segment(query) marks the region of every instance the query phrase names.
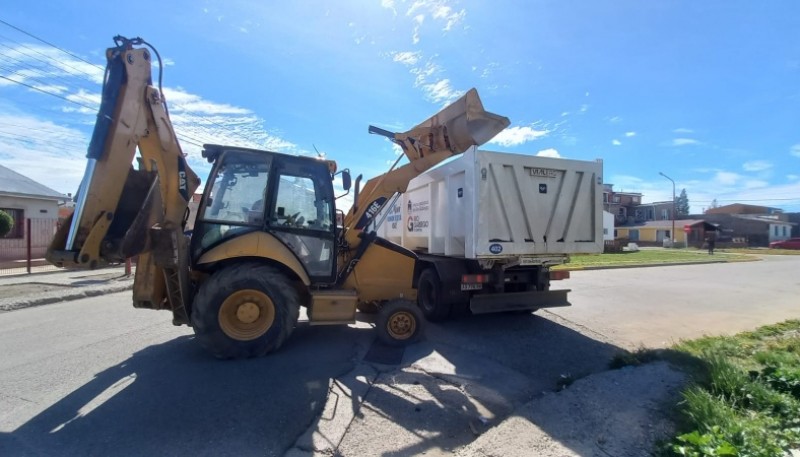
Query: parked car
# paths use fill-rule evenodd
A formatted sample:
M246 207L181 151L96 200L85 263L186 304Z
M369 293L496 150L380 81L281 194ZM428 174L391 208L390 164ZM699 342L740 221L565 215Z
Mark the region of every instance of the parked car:
M773 249L800 249L800 238L790 238L785 240L776 241L769 243L769 247Z

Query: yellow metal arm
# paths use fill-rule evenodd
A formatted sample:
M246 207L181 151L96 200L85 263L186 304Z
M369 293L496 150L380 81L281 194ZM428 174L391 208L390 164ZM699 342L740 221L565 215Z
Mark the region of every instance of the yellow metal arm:
M140 255L134 289L135 300L140 306L180 308L183 304L171 290L169 302L165 301L164 288L172 289L170 282L188 294L188 280L178 280L175 273L183 269L188 279L186 244L182 230L188 202L201 181L188 165L177 140L160 90L152 85L151 66L152 55L147 48L133 48L144 41L138 39L130 40L118 37L118 46L107 50L108 64L101 105L88 153L87 169L80 188L75 212L70 222L58 231L47 252L48 260L57 265L82 268L94 268ZM131 165L136 157L138 164L137 170Z

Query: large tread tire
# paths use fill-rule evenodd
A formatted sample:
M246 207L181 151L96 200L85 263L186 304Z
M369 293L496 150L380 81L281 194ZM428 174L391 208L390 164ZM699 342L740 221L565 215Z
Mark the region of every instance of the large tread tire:
M286 276L269 266L257 263L247 262L222 268L211 275L200 287L193 303L191 319L193 329L201 346L218 358L223 359L260 357L276 350L286 341L292 332L299 317L299 298L296 290ZM220 310L224 302L235 293L247 289L257 291L266 295L274 308L274 318L268 328L261 334L246 340L232 338L223 329L220 322Z
M430 267L423 270L418 281L418 304L424 315L429 321L436 322L440 322L450 318L452 305L444 302L442 295L442 286L441 281L434 267Z
M412 301L403 299L396 299L389 301L382 305L377 315L376 322L377 339L386 345L396 347L405 346L416 342L422 337L424 321L422 314L419 309Z

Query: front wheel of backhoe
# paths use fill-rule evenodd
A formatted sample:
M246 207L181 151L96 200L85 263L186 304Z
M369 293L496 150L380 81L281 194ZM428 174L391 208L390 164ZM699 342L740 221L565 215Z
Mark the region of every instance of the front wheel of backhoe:
M216 357L224 359L258 357L278 349L291 334L299 317L299 299L295 289L284 275L268 266L255 263L244 263L223 268L216 272L201 285L193 304L191 320L196 337L202 346Z
M376 319L376 327L378 339L385 344L391 346L403 346L411 344L419 340L422 334L424 320L418 306L410 300L396 299L389 301L381 306Z

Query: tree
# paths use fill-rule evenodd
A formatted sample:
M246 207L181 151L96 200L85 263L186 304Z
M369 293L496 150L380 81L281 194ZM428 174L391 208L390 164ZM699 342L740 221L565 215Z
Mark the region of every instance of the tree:
M686 216L690 214L690 209L689 200L685 189L686 188L682 189L680 194L675 200L675 208L676 216Z
M14 226L14 220L7 212L0 210L0 238L5 237L9 233L10 233Z

